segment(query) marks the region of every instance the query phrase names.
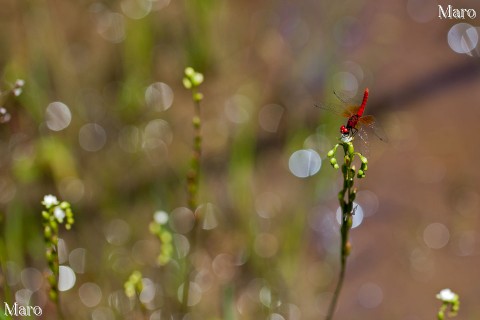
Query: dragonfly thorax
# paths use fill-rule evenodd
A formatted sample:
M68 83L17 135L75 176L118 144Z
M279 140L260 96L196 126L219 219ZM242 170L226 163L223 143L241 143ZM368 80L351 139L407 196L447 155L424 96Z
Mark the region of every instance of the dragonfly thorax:
M357 130L356 127L357 126L359 119L359 117L356 113L355 115L352 115L348 120L346 126L344 125L343 124L340 128L340 133L343 135L353 135L355 134Z
M349 130L356 128L360 117L356 114L354 114L348 119L346 127Z

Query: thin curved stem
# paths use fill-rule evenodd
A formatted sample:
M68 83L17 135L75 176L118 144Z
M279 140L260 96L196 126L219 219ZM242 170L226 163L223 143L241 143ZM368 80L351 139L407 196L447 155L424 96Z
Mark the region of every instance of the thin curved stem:
M345 154L345 162L342 166L343 178L343 187L339 194L339 203L342 210L342 220L340 228L341 239L340 260L340 269L338 281L327 313L326 320L330 320L333 318L338 300L343 284L345 276L347 259L350 252L349 233L352 223L352 216L355 209L353 207L353 203L355 196L355 192L353 185L355 175L355 171L352 167L353 157L355 153L349 151L348 144L342 144Z
M194 87L192 90L192 94L194 102L195 114L193 120L194 134L192 159L190 173L188 174L187 181L188 204L189 208L194 214L194 225L191 233L190 246L190 252L194 252L197 241L197 231L199 222L199 218L195 212L198 205L198 195L200 168L201 144L202 137L201 136L200 101L194 97L198 93ZM188 305L190 285L190 275L192 268L191 264L189 260L190 254L185 257L185 271L181 310L184 314L188 312Z
M339 275L339 278L334 292L332 300L330 304L326 320L331 320L333 317L340 292L342 288L345 276L346 264L346 259L342 259L341 267Z

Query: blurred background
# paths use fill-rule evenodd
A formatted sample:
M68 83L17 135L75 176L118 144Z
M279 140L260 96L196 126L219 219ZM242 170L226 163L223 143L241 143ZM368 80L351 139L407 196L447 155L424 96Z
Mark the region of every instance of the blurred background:
M366 112L375 115L390 140L386 144L371 136L369 140L369 170L365 179L358 182L359 193L345 282L335 319L387 319L418 320L434 318L440 305L434 294L447 287L460 294L461 308L458 319L479 319L480 207L477 133L480 110L479 19L440 19L438 5L480 10L478 1L437 2L433 0L371 1L224 1L212 0L34 1L0 0L0 63L3 91L10 90L18 78L26 81L21 97L1 96L11 120L0 125L1 299L42 306L44 319L55 319L54 305L48 302L40 201L49 193L71 203L76 219L72 232L60 231L60 258L65 274L60 301L68 319L177 319L183 275L182 264L190 245L186 184L193 140L191 93L182 86L184 67L191 66L204 74L202 111L202 172L199 198L204 219L191 257L193 263L189 319L323 319L338 277L339 242L336 195L341 186L341 173L331 168L325 154L337 143L339 126L346 120L313 105L344 105L333 93L359 105L365 87L371 90ZM154 213L161 210L169 214L175 249L173 260L163 267L156 264L161 243L147 231ZM138 299L128 300L122 286L134 269L143 272L145 290Z

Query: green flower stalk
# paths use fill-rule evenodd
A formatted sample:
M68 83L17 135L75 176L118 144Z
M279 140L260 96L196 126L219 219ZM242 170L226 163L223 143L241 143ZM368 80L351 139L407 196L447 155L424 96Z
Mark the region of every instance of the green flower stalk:
M46 258L50 269L52 273L48 276L48 281L50 285L49 297L56 304L60 313L59 302L59 292L58 288L59 270L58 247L58 243L59 225L64 224L67 231L70 230L74 222L74 217L69 203L64 201L60 203L54 195L46 195L41 203L44 207L42 213L44 233L44 239L46 247Z
M150 223L149 228L150 232L158 237L161 245L159 257L158 255L157 260L158 265L163 266L169 263L172 258L174 250L173 243L173 237L171 231L165 226L168 222L169 218L167 213L163 211L157 211L154 215L154 220Z
M128 279L124 284L124 292L127 297L132 300L136 299L134 298L139 298L144 288L143 283L142 274L139 270L134 270L131 274ZM143 314L143 318L146 319L147 317L147 312L148 312L145 305L140 300L140 310Z
M354 202L357 190L354 186L354 181L355 177L360 179L365 177L368 166L368 162L367 158L358 152L355 152L352 142L354 137L343 135L340 143L336 144L333 149L326 154L330 160L330 164L336 169L340 169L336 157L337 149L341 146L344 152L343 163L341 167L343 178L343 188L338 194L338 198L342 213L340 231L341 238L340 261L340 270L339 277L330 306L328 312L326 319L329 320L333 318L338 298L344 281L347 258L351 250L351 245L349 241L349 232L352 226L353 215L355 214L356 207L354 207ZM356 156L361 162L360 167L357 171L353 163Z
M191 253L194 249L196 244L196 235L198 227L198 218L196 211L198 204L199 177L200 175L200 161L202 150L201 121L200 104L203 99L203 94L198 91L198 86L203 82L204 78L203 74L196 72L192 67L187 67L184 73L183 84L185 88L191 90L192 94L192 99L194 103L194 114L192 122L194 131L193 148L190 171L187 175L187 184L188 206L194 215L194 224L191 236ZM189 254L185 259L185 278L182 297L182 310L185 314L188 310L188 306L190 283L190 275L192 267L189 261Z
M440 291L436 296L436 298L443 302L437 314L437 320L444 320L446 315L448 318L452 318L458 314L460 304L459 295L453 292L448 288Z
M203 94L198 91L198 86L203 82L204 78L202 74L197 72L193 68L189 67L185 69L185 76L183 79L183 83L186 89L192 90L192 99L194 103L194 115L192 122L194 130L193 153L191 163L190 171L187 177L188 206L194 213L198 205L198 196L199 182L200 168L201 144L202 141L201 130L200 103L203 98Z
M142 275L140 271L136 270L132 272L132 273L124 284L124 290L125 294L128 298L132 298L136 296L139 296L143 289Z

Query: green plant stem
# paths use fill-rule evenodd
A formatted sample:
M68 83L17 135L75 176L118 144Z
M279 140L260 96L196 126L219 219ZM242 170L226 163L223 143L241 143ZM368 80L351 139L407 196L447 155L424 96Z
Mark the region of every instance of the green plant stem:
M196 98L197 94L196 88L192 88L192 95L194 103L195 114L192 122L194 130L193 151L190 171L187 177L188 206L194 215L194 225L191 233L190 246L190 250L185 259L185 269L184 284L182 298L182 313L187 313L188 309L188 305L190 284L190 275L192 268L190 261L190 253L195 250L197 242L197 231L199 222L199 218L196 212L198 204L199 177L200 173L201 141L202 143L201 128L200 105L200 100Z
M338 281L327 314L326 320L331 320L334 314L339 296L341 291L345 276L347 262L347 258L350 252L349 232L352 225L352 216L354 212L353 203L356 192L353 186L355 174L355 170L352 166L354 153L349 151L348 144L344 143L342 144L345 154L345 162L342 166L343 180L343 187L338 196L340 206L342 209L342 217L340 229L341 238L340 261L340 269Z
M5 278L8 276L7 264L7 260L6 256L7 254L5 246L3 239L3 233L0 239L0 271L4 274ZM12 304L11 293L10 288L8 284L6 279L4 279L5 282L3 286L4 297L4 301L10 305Z
M52 244L52 246L49 250L52 258L51 266L54 279L54 283L51 284L51 289L54 293L53 303L54 302L55 303L57 311L57 319L64 319L64 318L60 303L60 297L58 288L59 274L59 269L58 246L58 239L55 244Z

